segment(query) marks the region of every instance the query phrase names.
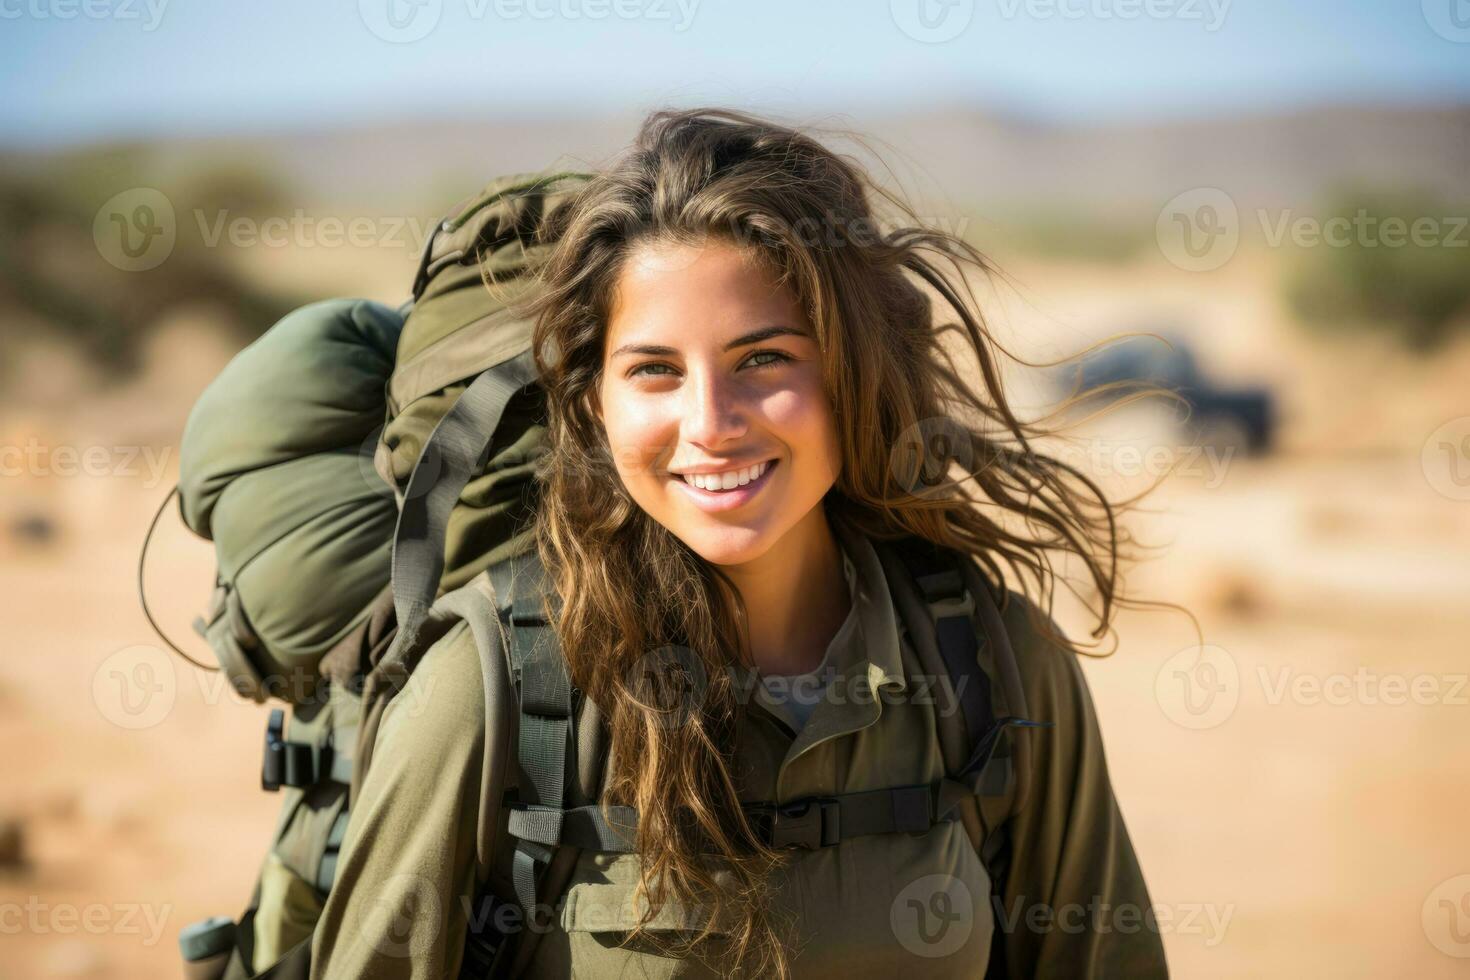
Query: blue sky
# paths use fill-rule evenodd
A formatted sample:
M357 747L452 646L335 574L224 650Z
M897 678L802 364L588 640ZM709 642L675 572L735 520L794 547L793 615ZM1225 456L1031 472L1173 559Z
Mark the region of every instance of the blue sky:
M278 123L292 126L399 117L419 111L533 111L708 101L789 110L965 102L1068 119L1196 114L1351 100L1418 102L1470 101L1470 0L727 0L131 0L0 0L0 78L9 97L0 103L0 141L9 146L168 133L228 132Z

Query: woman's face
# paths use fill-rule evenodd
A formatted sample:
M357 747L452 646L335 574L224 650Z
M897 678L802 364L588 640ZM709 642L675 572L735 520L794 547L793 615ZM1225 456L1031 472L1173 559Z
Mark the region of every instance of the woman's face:
M736 566L760 557L814 509L838 477L841 460L835 419L823 387L821 360L811 324L795 296L738 247L712 238L702 245L652 243L634 247L617 282L604 343L598 406L620 478L635 503L707 561Z

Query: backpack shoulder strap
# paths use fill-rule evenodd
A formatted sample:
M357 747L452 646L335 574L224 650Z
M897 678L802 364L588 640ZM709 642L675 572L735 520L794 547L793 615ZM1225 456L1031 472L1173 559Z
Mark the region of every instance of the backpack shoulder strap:
M512 675L519 697L519 726L516 749L522 780L512 817L519 817L513 863L513 876L516 898L524 911L531 912L537 903L536 885L560 838L567 804L568 759L575 757L573 717L581 693L573 688L552 625L543 606L546 597L535 578L540 565L532 561L517 561L523 574L514 584L509 612L510 656Z
M991 679L981 664L979 643L974 618L978 600L967 589L955 555L919 538L911 537L895 543L893 549L927 608L932 621L936 644L959 701L971 754L961 773L966 772L975 761L973 753L995 727L996 717L993 701ZM994 639L986 636L993 649Z
M975 616L978 629L986 638L981 660L989 665L994 686L1007 711L998 729L1053 728L1054 722L1032 720L1021 682L1017 659L1001 614L1001 602L1006 596L1005 588L991 582L973 560L965 559L960 562L961 573L967 584L969 593L976 598ZM1009 812L1014 813L1024 806L1029 797L1034 771L1031 761L1031 745L1029 737L1008 737L1009 759L1014 778Z
M385 659L392 661L398 648L413 646L435 597L443 570L445 537L449 516L474 472L483 465L506 406L517 391L537 381L532 351L527 351L482 373L467 388L429 436L405 488L392 548L392 579L398 628L393 647Z
M605 733L595 707L573 686L548 612L560 601L547 586L538 557L533 548L491 566L487 573L494 594L505 659L517 700L518 721L514 749L519 765L518 788L504 803L508 813L507 830L513 845L509 858L509 890L497 894L497 875L489 874L480 883L465 949L466 976L516 976L525 968L540 936L545 932L552 900L563 891L582 848L610 851L632 851L631 829L615 823L624 808L612 807L614 823L610 824L594 800L583 802L601 782ZM507 922L503 906L514 903L512 920L533 925L503 933L497 927ZM496 827L481 829L493 841Z
M932 638L963 717L963 753L948 752L946 756L964 760L952 768L951 779L973 794L977 825L966 824L996 888L1003 881L1009 853L1008 819L1024 802L1031 780L1029 747L1025 738L1007 737L1008 729L1049 726L1029 720L1013 651L997 606L996 586L981 574L973 559L920 538L910 537L879 546L900 610L907 614L915 598L927 608L928 617L904 616L920 657ZM936 711L941 746L954 741L952 712Z

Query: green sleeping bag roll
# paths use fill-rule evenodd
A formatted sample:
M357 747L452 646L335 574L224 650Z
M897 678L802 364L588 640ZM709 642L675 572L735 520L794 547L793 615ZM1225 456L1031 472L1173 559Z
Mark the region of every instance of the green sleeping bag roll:
M198 400L187 422L181 448L180 503L183 520L194 532L214 542L219 568L215 601L203 630L237 690L260 701L270 694L296 703L313 693L318 660L366 617L373 600L388 586L392 540L397 511L394 493L374 469L373 456L387 412L386 385L392 373L403 319L394 309L367 300L332 300L306 305L285 317L229 363Z

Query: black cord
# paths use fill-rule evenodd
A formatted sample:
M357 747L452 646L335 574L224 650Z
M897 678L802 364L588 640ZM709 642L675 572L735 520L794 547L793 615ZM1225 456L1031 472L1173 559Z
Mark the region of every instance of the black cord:
M159 638L181 657L195 667L202 670L218 672L220 668L216 665L212 666L197 661L173 642L164 632L151 613L147 602L144 578L144 570L148 548L160 518L170 502L179 493L177 482L160 505L151 522L140 552L137 581L138 593L142 609L150 625Z

